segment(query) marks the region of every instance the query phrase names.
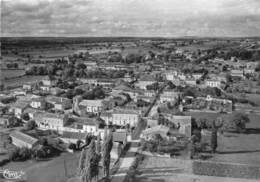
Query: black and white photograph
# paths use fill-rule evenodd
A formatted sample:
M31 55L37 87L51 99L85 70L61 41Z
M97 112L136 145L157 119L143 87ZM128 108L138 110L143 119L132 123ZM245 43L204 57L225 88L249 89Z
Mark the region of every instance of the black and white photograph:
M0 120L0 182L260 182L260 0L0 0Z

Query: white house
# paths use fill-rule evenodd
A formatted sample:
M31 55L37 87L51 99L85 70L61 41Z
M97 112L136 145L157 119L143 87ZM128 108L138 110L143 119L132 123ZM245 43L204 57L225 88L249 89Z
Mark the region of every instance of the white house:
M165 90L160 96L160 101L161 103L168 102L172 102L176 101L180 96L181 98L182 93L171 90Z
M136 110L128 109L117 109L119 110L114 110L112 114L112 124L126 126L124 125L129 124L131 126L136 126L140 118L140 112Z
M205 85L208 87L218 87L218 89L221 85L221 81L216 79L209 79L205 81Z
M67 122L68 118L68 116L63 114L50 113L46 113L46 112L44 113L36 113L34 117L34 119L37 125L40 129L48 129L52 130L61 131L63 130L63 128Z
M152 77L154 76L148 75L146 75L144 76L138 80L138 83L137 81L136 86L142 89L146 90L146 86L149 85L154 84L152 83L156 83L156 80Z
M32 100L30 104L31 107L33 108L40 109L44 109L46 106L46 102L44 98L42 97L38 98L32 98Z
M87 110L85 111L89 113L94 113L96 114L101 112L103 108L103 100L83 100L79 103L79 107L83 107Z

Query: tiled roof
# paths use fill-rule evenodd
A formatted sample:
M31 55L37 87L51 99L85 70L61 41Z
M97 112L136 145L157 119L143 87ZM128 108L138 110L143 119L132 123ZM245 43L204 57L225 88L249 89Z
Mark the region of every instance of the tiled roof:
M113 142L124 142L125 141L127 137L127 133L125 132L113 132Z
M19 131L14 131L16 132L13 132L9 135L12 137L23 141L29 144L33 144L37 142L39 140L35 138L28 135L24 133Z
M86 133L73 132L65 131L64 131L61 137L62 138L64 138L77 139L81 140L85 138L86 134Z
M86 106L99 106L97 107L102 106L102 101L104 100L82 100L79 104L79 105Z

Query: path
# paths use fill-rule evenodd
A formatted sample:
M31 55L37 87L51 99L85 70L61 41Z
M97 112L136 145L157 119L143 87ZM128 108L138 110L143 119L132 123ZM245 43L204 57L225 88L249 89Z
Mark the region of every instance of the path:
M139 140L135 140L131 141L129 150L127 151L125 155L121 158L120 159L119 163L120 163L119 169L117 170L116 174L112 175L111 182L123 182L127 174L127 172L135 160L135 156L138 150L138 148Z

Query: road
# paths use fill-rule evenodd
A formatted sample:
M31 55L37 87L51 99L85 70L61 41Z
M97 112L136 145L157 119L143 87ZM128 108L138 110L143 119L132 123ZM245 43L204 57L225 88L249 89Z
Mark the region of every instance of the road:
M127 172L135 160L135 156L138 150L139 140L135 140L131 141L129 150L128 150L124 156L120 158L119 164L120 164L119 168L116 173L117 174L112 175L111 182L123 182L127 174Z

